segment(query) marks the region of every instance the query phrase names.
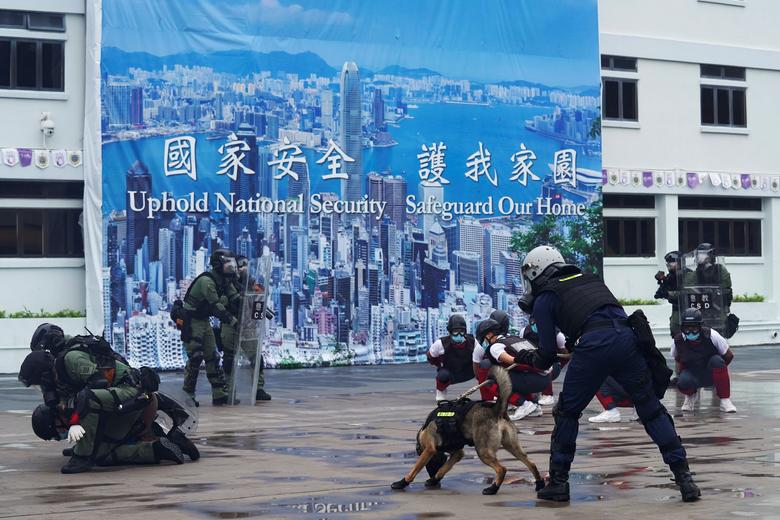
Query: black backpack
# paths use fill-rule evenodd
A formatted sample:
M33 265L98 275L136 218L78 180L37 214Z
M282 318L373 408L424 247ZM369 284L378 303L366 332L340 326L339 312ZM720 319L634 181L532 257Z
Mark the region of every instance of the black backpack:
M628 317L628 324L633 330L637 338L637 345L645 360L648 366L652 384L655 395L660 399L662 399L668 387L673 372L668 366L664 356L657 347L648 321L645 314L642 310L637 310Z

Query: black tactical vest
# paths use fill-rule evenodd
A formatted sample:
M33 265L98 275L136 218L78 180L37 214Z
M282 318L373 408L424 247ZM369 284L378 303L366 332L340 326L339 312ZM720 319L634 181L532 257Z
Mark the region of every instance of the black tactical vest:
M534 332L529 325L524 328L522 333L522 337L532 343L537 349L539 345L539 339L538 332Z
M687 367L696 368L706 367L709 360L712 356L720 354L711 339L711 329L707 327L702 327L699 341L695 343L686 340L681 332L677 333L674 338L677 359Z
M452 341L451 337L447 336L440 338L444 349L443 360L444 367L456 374L473 372L472 363L472 357L475 344L475 337L466 333L464 342L459 344Z
M549 291L558 295L560 304L556 318L556 323L565 336L571 338L577 338L588 317L597 310L605 306L610 305L621 307L618 301L600 278L592 274L577 272L579 270L562 273L548 281L540 290L540 294Z

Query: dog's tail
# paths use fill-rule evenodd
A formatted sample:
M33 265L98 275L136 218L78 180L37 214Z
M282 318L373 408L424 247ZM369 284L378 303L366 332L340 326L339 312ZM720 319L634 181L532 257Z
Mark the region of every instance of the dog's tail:
M510 396L512 392L512 384L507 370L503 366L495 365L491 367L488 377L496 381L499 391L499 398L495 408L497 417L501 417L506 413Z

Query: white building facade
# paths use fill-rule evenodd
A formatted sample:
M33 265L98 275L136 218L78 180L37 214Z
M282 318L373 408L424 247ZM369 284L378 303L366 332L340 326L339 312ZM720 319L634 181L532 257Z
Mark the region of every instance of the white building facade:
M780 3L768 0L600 0L603 164L607 181L604 187L605 248L604 269L606 282L619 298L652 300L657 286L652 274L664 267L663 255L674 250L691 251L699 242L711 242L731 273L734 295L762 295L764 303L735 303L731 310L741 318L740 332L731 341L736 344L777 343L780 324L780 218L780 168L775 151L780 110L780 38L773 22L780 19ZM666 330L671 305L643 306L658 332Z

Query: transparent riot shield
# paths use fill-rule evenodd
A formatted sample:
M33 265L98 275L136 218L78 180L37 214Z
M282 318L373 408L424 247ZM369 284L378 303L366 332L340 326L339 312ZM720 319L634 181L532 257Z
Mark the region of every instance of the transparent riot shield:
M726 320L729 310L730 287L725 287L723 283L725 266L721 260L713 255L705 255L700 251L695 250L683 255L681 262L681 269L679 269L679 298L680 320L685 309L690 308L695 308L701 311L704 326L712 328L723 334L726 327Z
M235 354L232 372L228 377L229 397L231 404L245 404L254 405L259 384L262 380L263 360L262 356L270 324L273 316L271 292L272 288L271 273L273 262L272 255L266 246L261 257L249 262L247 276L242 278L243 284L241 313L235 336Z
M158 409L155 420L162 428L167 433L174 428L177 428L187 436L191 436L197 432L199 418L198 409L192 397L183 392L180 388L172 388L165 392L161 391L157 391L158 405Z

